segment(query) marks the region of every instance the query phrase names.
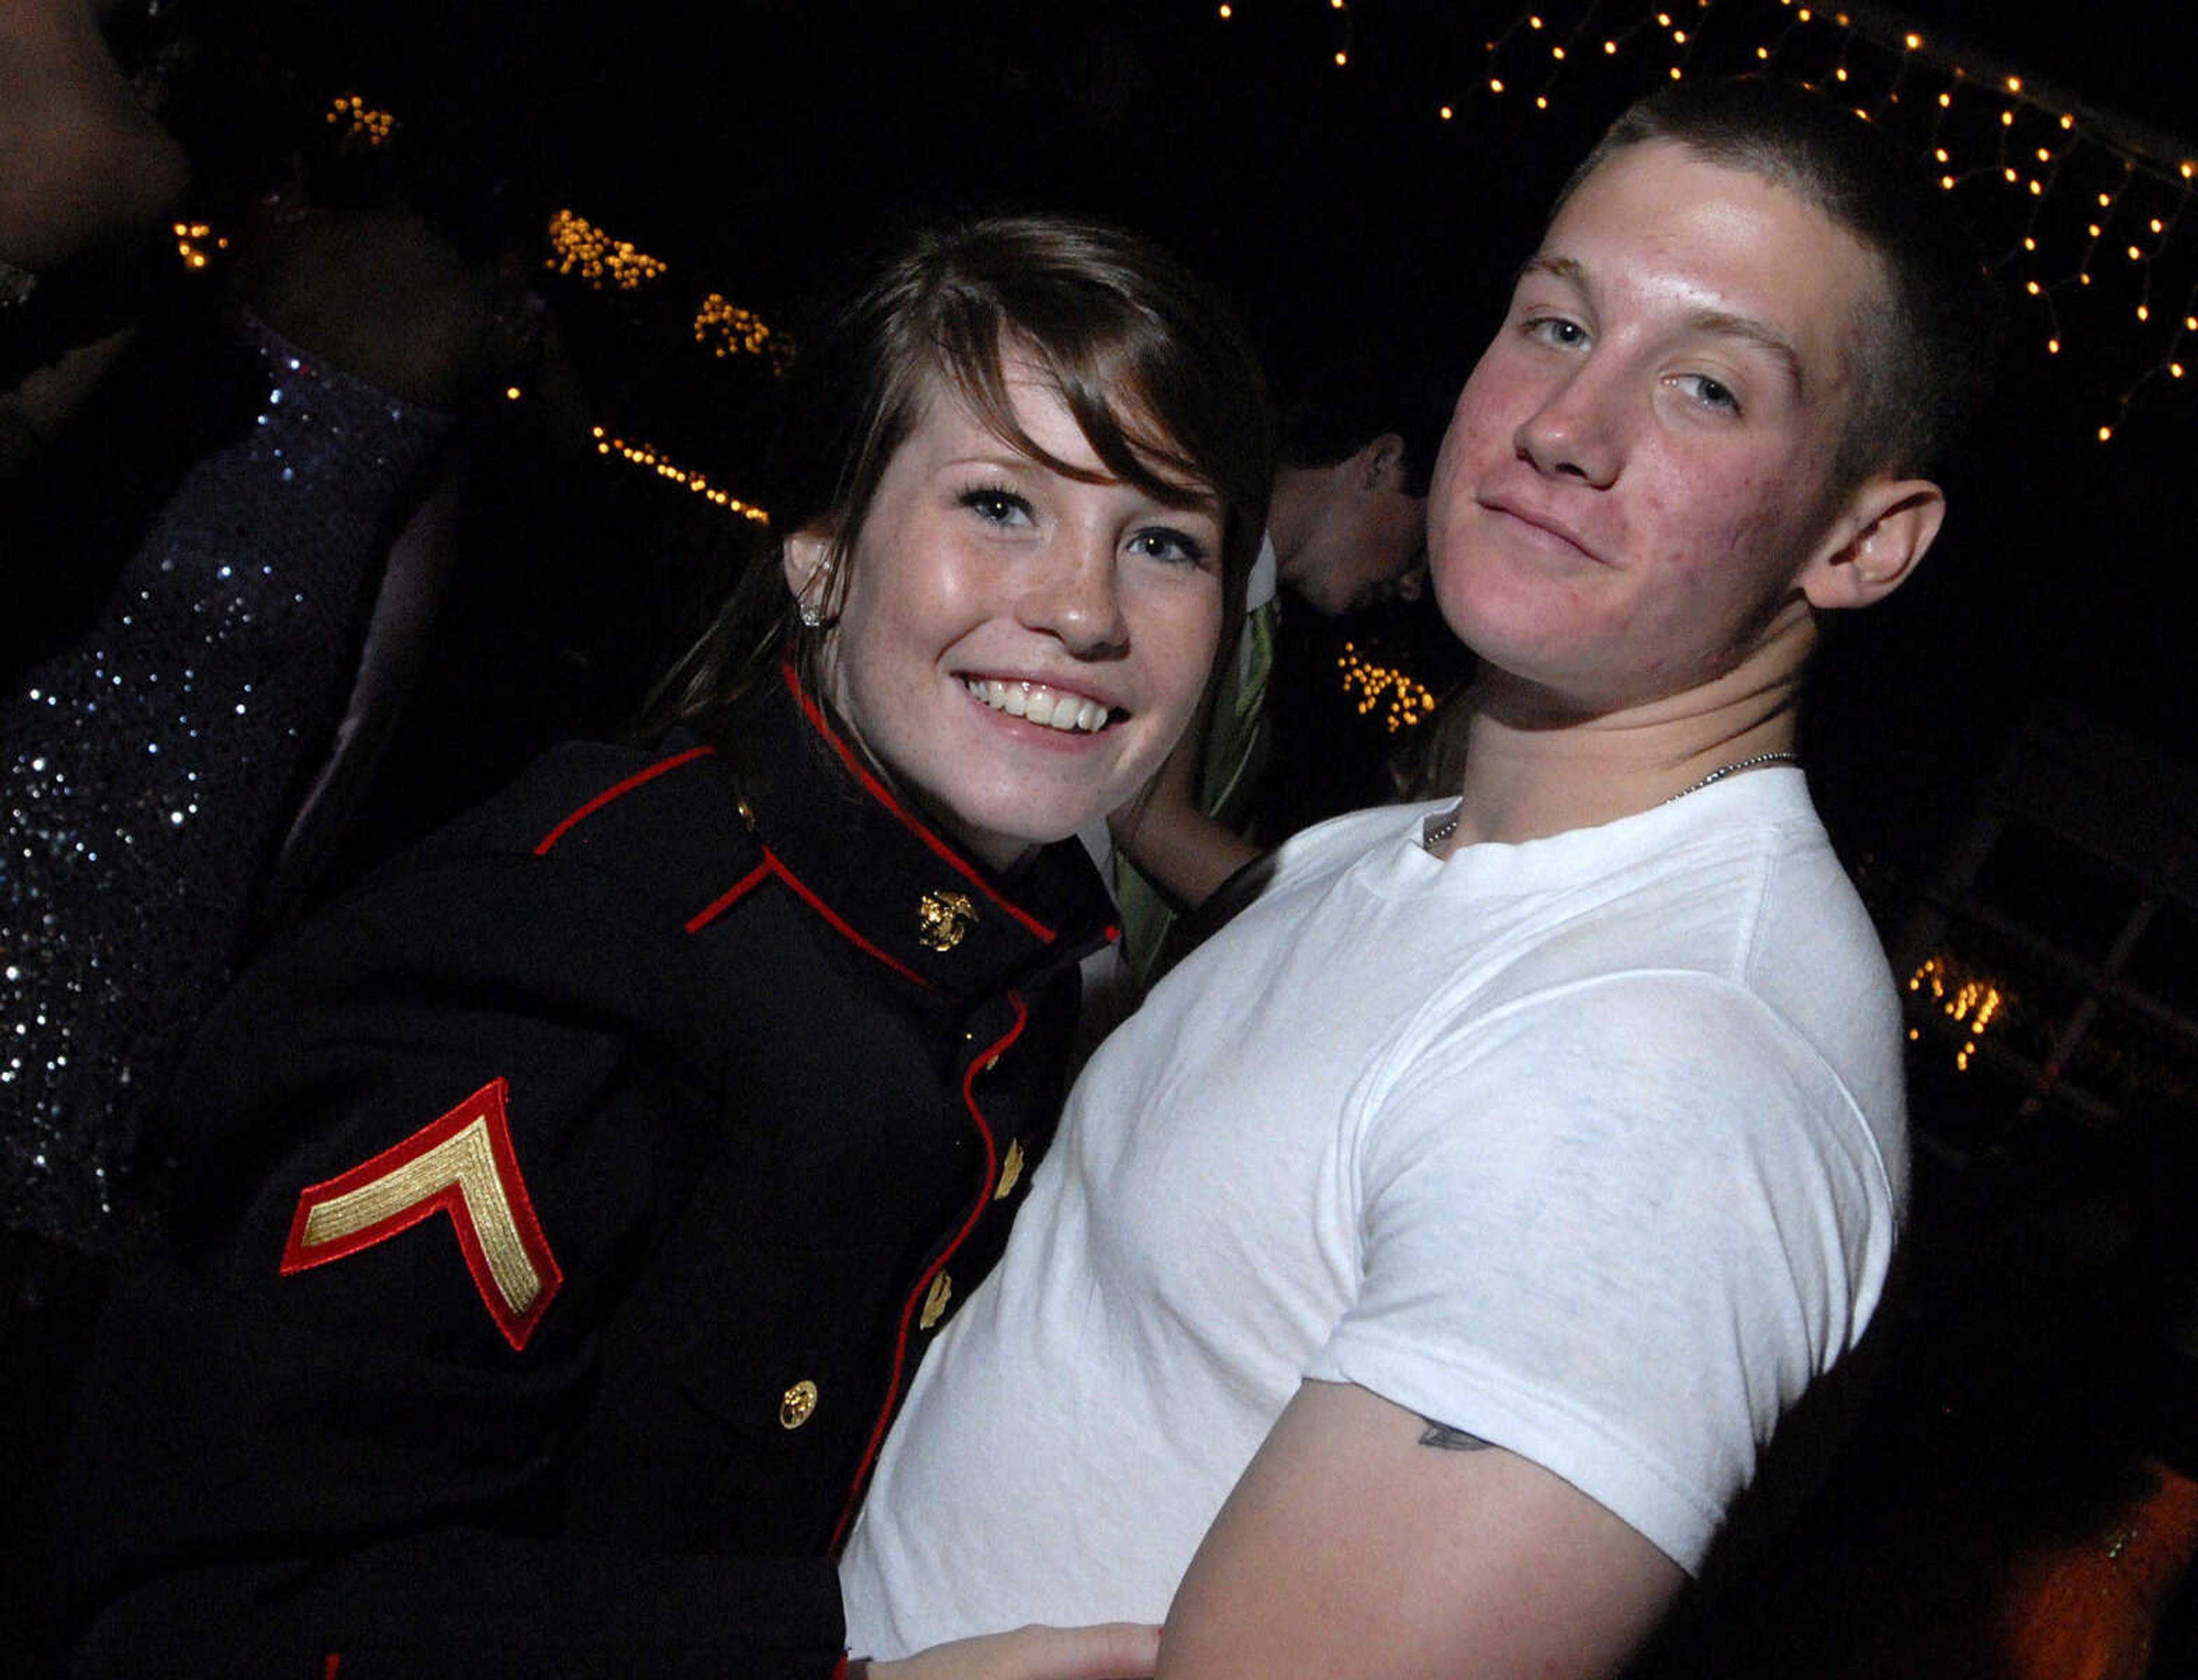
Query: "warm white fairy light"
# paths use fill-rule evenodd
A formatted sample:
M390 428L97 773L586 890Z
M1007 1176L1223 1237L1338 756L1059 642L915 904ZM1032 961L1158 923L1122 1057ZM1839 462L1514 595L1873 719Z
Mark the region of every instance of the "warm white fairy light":
M1952 957L1943 954L1928 959L1910 977L1907 988L1921 1004L1928 1000L1961 1031L1963 1042L1953 1058L1957 1071L1968 1072L1986 1032L2008 1011L2013 1001L1996 981L1962 972ZM1919 1034L1912 1028L1909 1035L1911 1043L1917 1040Z
M599 425L591 433L599 455L617 456L755 523L768 525L770 516L762 508L743 502L713 485L702 473L680 466L651 445L612 437Z
M351 93L335 97L324 117L325 123L336 131L339 148L378 148L391 141L398 125L392 113L369 107L361 96Z
M209 224L194 221L177 221L172 224L177 241L177 249L186 268L195 271L206 269L218 253L226 251L230 244L227 236L218 234Z
M631 241L616 239L569 209L560 209L552 215L547 234L552 251L544 265L560 274L578 278L595 289L631 293L662 276L668 265L660 259L638 250Z
M765 358L775 374L782 373L791 359L791 343L782 335L777 334L757 312L730 302L721 294L712 293L701 303L693 323L694 340L707 348L714 358L721 359L745 354Z
M1354 698L1358 715L1365 716L1381 708L1384 727L1390 735L1416 726L1433 712L1438 697L1427 687L1404 671L1374 663L1359 654L1354 642L1346 642L1336 661L1345 692Z

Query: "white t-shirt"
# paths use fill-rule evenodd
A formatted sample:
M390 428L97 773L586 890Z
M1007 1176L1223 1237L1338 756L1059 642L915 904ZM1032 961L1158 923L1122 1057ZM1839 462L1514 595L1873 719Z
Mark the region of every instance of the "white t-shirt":
M886 1449L841 1567L852 1650L881 1657L1027 1621L1159 1620L1219 1505L1304 1378L1348 1381L1539 1462L1600 1502L1691 1571L1785 1409L1860 1334L1881 1292L1907 1178L1897 1001L1873 930L1831 852L1796 770L1760 770L1619 822L1517 846L1474 845L1439 863L1417 843L1431 805L1373 810L1320 826L1288 843L1269 892L1166 979L1086 1068L1003 1262L934 1345Z

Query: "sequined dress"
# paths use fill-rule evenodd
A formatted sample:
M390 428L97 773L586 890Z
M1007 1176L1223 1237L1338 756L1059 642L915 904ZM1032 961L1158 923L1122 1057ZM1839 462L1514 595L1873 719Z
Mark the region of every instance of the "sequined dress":
M251 425L195 463L143 533L89 632L15 676L0 700L0 1224L97 1252L125 1247L147 1211L138 1188L161 1148L145 1125L189 1034L235 972L259 887L283 834L297 792L347 693L363 621L393 528L423 465L452 426L451 416L399 402L248 322L246 342L260 370Z

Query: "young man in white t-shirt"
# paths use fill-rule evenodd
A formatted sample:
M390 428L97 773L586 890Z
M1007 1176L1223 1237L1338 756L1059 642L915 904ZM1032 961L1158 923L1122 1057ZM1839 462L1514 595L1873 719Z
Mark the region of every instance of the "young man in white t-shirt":
M1898 1010L1882 956L1794 767L1795 705L1822 611L1868 606L1900 584L1937 535L1945 502L1924 471L1984 361L1984 281L1930 201L1849 113L1768 85L1680 84L1629 112L1576 175L1456 409L1428 501L1432 584L1449 622L1484 662L1468 698L1459 797L1340 819L1287 844L1261 899L1168 978L1086 1069L1003 1264L940 1336L887 1448L842 1570L854 1654L887 1659L1021 1621L1164 1620L1161 1676L1597 1676L1636 1650L1701 1561L1782 1416L1860 1336L1881 1293L1907 1182ZM1002 1646L919 1654L915 1672L968 1672Z

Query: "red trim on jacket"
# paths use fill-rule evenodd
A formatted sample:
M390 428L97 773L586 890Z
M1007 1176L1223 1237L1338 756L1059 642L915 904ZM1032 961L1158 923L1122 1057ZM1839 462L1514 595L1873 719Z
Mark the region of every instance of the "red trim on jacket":
M897 1404L905 1367L910 1323L934 1281L973 1231L992 1200L998 1168L998 1150L994 1135L975 1099L973 1088L975 1078L1020 1038L1028 1022L1027 1009L1018 992L1007 994L1016 1012L1014 1023L1002 1037L972 1057L962 1073L962 1096L986 1150L986 1162L980 1195L957 1233L916 1282L901 1310L886 1395L851 1482L848 1497L827 1548L835 1554L845 1540Z
M687 933L695 933L741 900L762 880L772 876L782 882L834 931L869 956L927 991L937 993L941 988L867 939L792 872L775 853L765 847L763 863L685 924Z
M769 877L775 860L766 850L764 861L684 924L684 931L689 934L698 933L738 902L760 881Z
M1058 934L1013 901L1005 898L957 851L902 806L843 739L831 728L821 708L804 689L790 662L783 667L783 678L811 724L833 749L864 789L952 869L1043 943L1052 944Z
M714 755L716 749L706 745L690 748L648 766L591 798L558 823L534 848L535 855L544 856L573 828L598 810L638 787L673 769L699 758Z

